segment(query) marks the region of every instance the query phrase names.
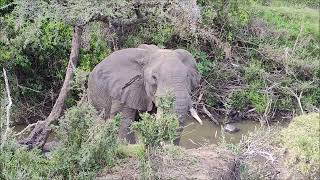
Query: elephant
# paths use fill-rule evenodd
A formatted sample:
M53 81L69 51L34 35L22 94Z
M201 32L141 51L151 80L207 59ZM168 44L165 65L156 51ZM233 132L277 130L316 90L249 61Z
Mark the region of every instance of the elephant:
M131 143L136 143L134 134L130 130L130 126L135 119L137 112L144 112L151 111L153 107L158 105L157 98L165 95L168 90L171 90L175 98L175 102L173 111L176 113L179 120L179 128L178 132L179 137L173 142L179 145L180 138L185 122L186 117L189 111L194 118L202 124L201 120L194 109L192 107L191 92L200 85L200 75L198 72L195 60L189 52L183 49L169 50L171 49L162 49L155 45L140 44L137 48L130 48L118 50L112 53L105 59L98 64L89 75L88 84L88 95L89 103L100 112L103 112L105 119L112 118L119 112L122 118L120 123L119 134L120 139L124 139ZM162 110L158 109L159 113Z

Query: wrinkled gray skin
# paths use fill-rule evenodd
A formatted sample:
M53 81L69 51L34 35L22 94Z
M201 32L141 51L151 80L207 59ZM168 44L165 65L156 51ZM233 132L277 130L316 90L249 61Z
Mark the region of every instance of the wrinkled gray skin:
M179 118L180 126L179 135L180 135L188 112L192 104L190 95L191 91L199 85L200 77L198 73L195 60L188 51L181 49L174 50L160 49L154 45L149 45L143 44L135 48L131 48L119 50L114 52L96 66L90 74L88 84L88 95L90 103L100 112L104 112L105 118L113 118L117 113L121 113L123 118L121 122L119 133L120 138L126 138L128 142L135 143L134 135L130 131L130 125L134 120L137 112L146 111L151 111L153 102L157 106L156 97L163 96L167 91L172 91L176 101L174 109ZM175 145L179 143L180 137L175 141Z

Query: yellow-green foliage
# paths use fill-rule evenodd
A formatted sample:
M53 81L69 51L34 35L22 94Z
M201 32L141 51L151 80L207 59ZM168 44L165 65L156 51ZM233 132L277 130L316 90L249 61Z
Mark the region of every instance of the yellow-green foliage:
M320 119L319 113L310 113L310 114L299 116L293 119L288 128L285 128L282 132L282 138L284 147L288 148L289 154L288 165L293 166L293 170L296 171L296 170L300 171L304 175L309 177L307 178L314 178L318 174L319 177L320 161L320 145L319 140L320 134L320 129L319 125Z

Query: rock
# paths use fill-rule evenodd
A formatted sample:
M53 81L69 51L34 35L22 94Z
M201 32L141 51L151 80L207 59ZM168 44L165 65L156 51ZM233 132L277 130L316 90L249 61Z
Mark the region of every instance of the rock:
M240 131L240 129L231 124L226 124L224 127L224 131L230 133L235 133L239 131Z

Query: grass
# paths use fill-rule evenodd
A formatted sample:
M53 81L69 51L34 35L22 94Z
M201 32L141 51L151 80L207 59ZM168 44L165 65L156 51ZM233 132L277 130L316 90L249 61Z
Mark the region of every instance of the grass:
M319 25L319 10L306 7L280 6L265 6L257 5L253 8L257 11L259 16L266 20L268 22L274 25L277 29L289 31L293 36L297 37L300 33L301 25L303 29L302 35L311 35L317 37L315 38L320 38Z
M320 131L320 127L319 123L320 117L319 113L313 113L300 116L293 119L288 128L284 129L281 134L282 136L283 146L289 149L289 155L287 163L295 172L297 170L309 178L313 178L318 174L319 177L320 159L320 144L319 139Z

